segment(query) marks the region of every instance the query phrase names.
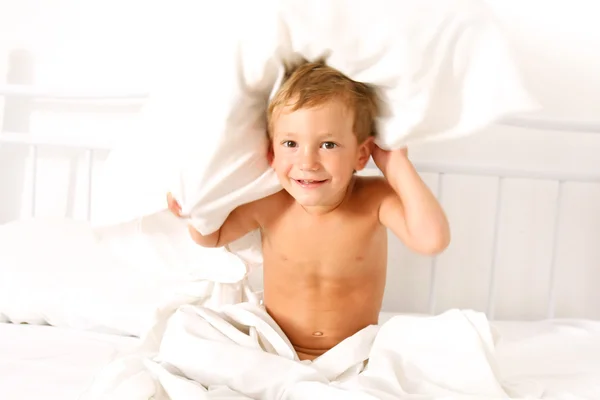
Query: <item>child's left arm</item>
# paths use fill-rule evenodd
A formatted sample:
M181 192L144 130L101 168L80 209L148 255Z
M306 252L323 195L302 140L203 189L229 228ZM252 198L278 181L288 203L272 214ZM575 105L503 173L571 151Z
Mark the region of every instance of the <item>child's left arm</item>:
M389 185L383 197L379 211L379 218L382 224L393 231L407 247L416 252L424 254L438 254L448 246L450 239L450 231L446 216L440 204L420 177L408 158L406 149L391 151L385 151L374 145L373 159L384 175Z

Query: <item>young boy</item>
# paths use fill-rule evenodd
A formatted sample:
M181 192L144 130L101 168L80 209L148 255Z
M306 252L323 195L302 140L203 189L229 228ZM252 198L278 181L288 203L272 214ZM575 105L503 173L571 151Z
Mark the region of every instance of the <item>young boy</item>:
M407 157L406 149L389 152L374 146L373 139L377 104L374 92L366 85L355 82L321 62L304 64L296 69L282 85L269 107L269 133L272 145L270 152L271 163L284 190L268 197L239 207L232 212L217 233L203 236L190 226L190 234L199 245L209 247L223 246L256 229L260 229L264 262L264 304L268 312L286 334L296 350L300 359L314 359L368 325L377 324L386 280L388 227L410 250L425 254L434 254L446 249L450 237L447 219L437 200L420 178ZM357 176L353 173L364 168L371 156L386 178ZM175 215L180 215L180 207L169 194L169 207Z

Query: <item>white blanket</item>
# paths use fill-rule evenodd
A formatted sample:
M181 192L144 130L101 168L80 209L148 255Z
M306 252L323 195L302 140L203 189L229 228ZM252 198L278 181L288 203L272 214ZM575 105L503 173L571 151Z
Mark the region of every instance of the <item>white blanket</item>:
M165 192L172 192L195 227L204 235L216 231L235 207L278 192L282 188L267 160L266 114L269 96L279 88L285 65L296 63L299 57L311 60L326 56L328 64L355 80L376 86L385 109L377 122L377 144L386 150L434 140L447 140L475 133L507 114L526 112L538 108L522 86L511 48L489 5L483 0L374 0L360 1L334 0L214 0L209 8L202 1L141 2L137 0L118 0L112 13L120 21L131 21L136 27L128 26L126 31L135 32L135 48L147 42L152 55L144 64L144 75L151 77L149 102L145 107L140 128L123 135L103 166L94 191L92 220L95 226L108 226L152 218L166 209ZM242 249L258 264L262 263L258 238L245 237L231 251L245 259ZM110 52L102 58L123 60L123 56L134 54L121 38L113 46L103 45L103 49L123 48L123 54ZM140 19L150 30L140 32ZM136 11L131 15L122 15L127 9ZM155 29L158 22L167 29Z
M155 337L158 341L146 342L137 354L128 356L108 366L86 393L85 400L120 400L287 399L477 399L512 398L497 378L492 335L486 317L479 312L452 310L434 317L396 316L380 326L369 326L341 343L314 361L300 361L287 338L262 307L248 303L223 306L219 311L191 305L180 306L168 319L165 330Z

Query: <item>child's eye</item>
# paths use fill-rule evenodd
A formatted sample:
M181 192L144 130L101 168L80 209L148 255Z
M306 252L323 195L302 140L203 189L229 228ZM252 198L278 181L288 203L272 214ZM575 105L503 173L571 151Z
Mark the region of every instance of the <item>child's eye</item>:
M325 142L320 146L325 149L333 149L338 146L336 145L338 144L331 142Z
M291 148L296 147L296 142L288 140L289 141L283 141L282 144L285 147L289 147Z

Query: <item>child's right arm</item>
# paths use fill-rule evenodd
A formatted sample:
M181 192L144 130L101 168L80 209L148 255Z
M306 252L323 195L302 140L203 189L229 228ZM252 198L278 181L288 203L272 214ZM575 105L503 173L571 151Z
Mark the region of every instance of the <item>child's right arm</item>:
M208 235L202 235L191 225L187 226L193 240L198 244L204 247L222 247L242 237L248 233L259 228L259 221L258 214L264 198L256 201L240 206L231 212L223 224L220 229ZM167 200L170 211L176 216L181 217L181 207L169 192L167 195Z

